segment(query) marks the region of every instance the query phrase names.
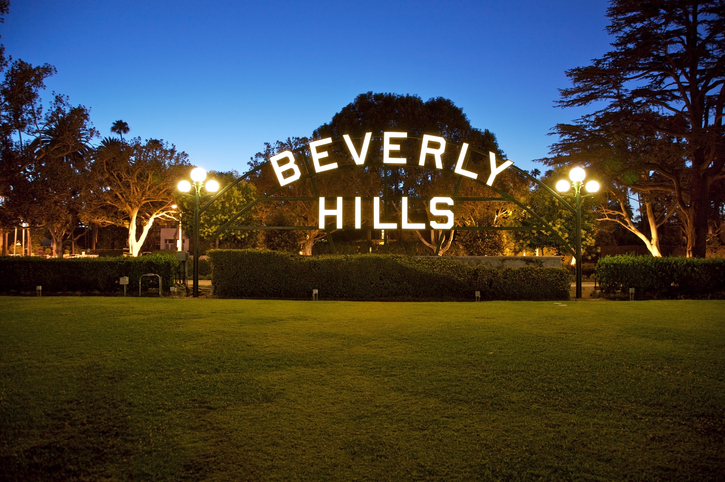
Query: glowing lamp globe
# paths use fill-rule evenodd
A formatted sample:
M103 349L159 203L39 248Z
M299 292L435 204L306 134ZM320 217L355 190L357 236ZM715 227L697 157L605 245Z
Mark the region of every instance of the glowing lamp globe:
M586 183L585 188L587 192L592 193L598 192L600 186L598 182L593 180Z
M219 183L215 180L209 180L205 185L206 192L207 191L211 193L212 192L217 192L219 188Z
M191 189L191 185L188 180L183 180L178 183L177 187L180 192L189 192Z
M569 182L565 180L561 180L557 182L556 186L556 190L560 192L566 192L569 190L570 186Z
M579 167L575 167L570 171L570 175L569 176L572 182L581 182L585 179L586 175L586 173L584 169Z
M206 172L203 168L199 167L197 167L192 170L190 175L191 179L195 182L202 183L206 178Z

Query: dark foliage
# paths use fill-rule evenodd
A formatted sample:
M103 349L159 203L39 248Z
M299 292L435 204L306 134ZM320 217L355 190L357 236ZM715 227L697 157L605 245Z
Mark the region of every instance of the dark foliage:
M439 301L474 300L475 291L480 291L482 300L524 300L569 299L568 273L563 269L528 267L515 269L505 268L471 267L452 259L442 258L421 258L393 255L348 255L308 257L270 251L248 250L212 250L210 254L215 292L218 296L230 298L261 298L300 299L311 298L313 288L318 290L321 299L350 300L435 300Z
M119 283L119 278L125 276L129 278L128 290L130 294L137 292L141 275L149 273L161 275L164 292L168 292L169 287L173 285L175 271L178 263L175 257L164 255L153 255L136 258L130 257L73 259L48 259L33 257L0 257L0 272L4 274L0 278L0 293L35 293L37 286L42 286L42 294L55 293L116 294L123 292L123 288ZM156 287L157 279L144 278L144 282L149 282L151 286Z
M628 291L634 287L636 298L725 298L725 259L715 258L654 257L629 255L601 257L596 266L596 278L606 296Z

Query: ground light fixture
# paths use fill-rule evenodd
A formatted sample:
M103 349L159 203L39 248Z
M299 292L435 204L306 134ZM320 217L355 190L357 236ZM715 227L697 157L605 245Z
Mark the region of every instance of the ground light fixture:
M211 180L205 181L208 173L201 167L195 167L190 174L191 182L184 180L180 181L177 186L178 190L183 193L189 193L193 187L194 205L194 226L193 230L194 242L193 265L193 297L198 297L199 293L198 273L199 261L199 234L200 198L204 195L212 194L219 190L219 185L217 181ZM203 188L205 193L201 194Z
M586 171L580 167L575 167L570 170L569 177L571 183L565 179L559 180L556 184L556 189L565 196L574 199L575 203L575 215L576 219L575 234L575 252L576 274L576 299L582 298L582 268L581 211L582 199L588 197L592 196L599 190L600 186L597 181L591 180L583 184L586 177ZM567 194L572 187L574 188L574 194ZM582 186L588 194L581 194Z

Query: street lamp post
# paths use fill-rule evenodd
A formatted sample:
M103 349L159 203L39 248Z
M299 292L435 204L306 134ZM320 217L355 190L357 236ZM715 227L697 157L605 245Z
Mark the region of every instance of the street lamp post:
M575 252L576 274L576 291L575 298L578 299L582 298L582 264L581 207L583 198L593 196L599 189L599 182L591 180L584 185L584 180L586 176L585 170L577 166L571 170L569 175L571 182L563 179L557 182L556 189L566 196L574 199L575 203L575 217L576 221L575 228ZM574 194L564 194L573 186L574 188ZM589 194L581 195L581 188L584 187Z
M214 180L209 180L204 184L206 177L206 172L203 168L197 167L191 171L190 175L192 182L185 180L180 181L177 186L178 190L185 193L194 188L194 244L193 267L193 297L198 297L198 287L199 247L199 222L200 214L199 209L202 187L209 193L213 193L217 191L219 187L218 182Z

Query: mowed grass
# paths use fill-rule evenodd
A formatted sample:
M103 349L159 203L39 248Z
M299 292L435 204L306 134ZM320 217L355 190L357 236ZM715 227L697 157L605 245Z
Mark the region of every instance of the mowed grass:
M0 303L0 473L4 480L668 480L723 480L725 475L725 301L409 303L384 303L74 297L1 298Z

